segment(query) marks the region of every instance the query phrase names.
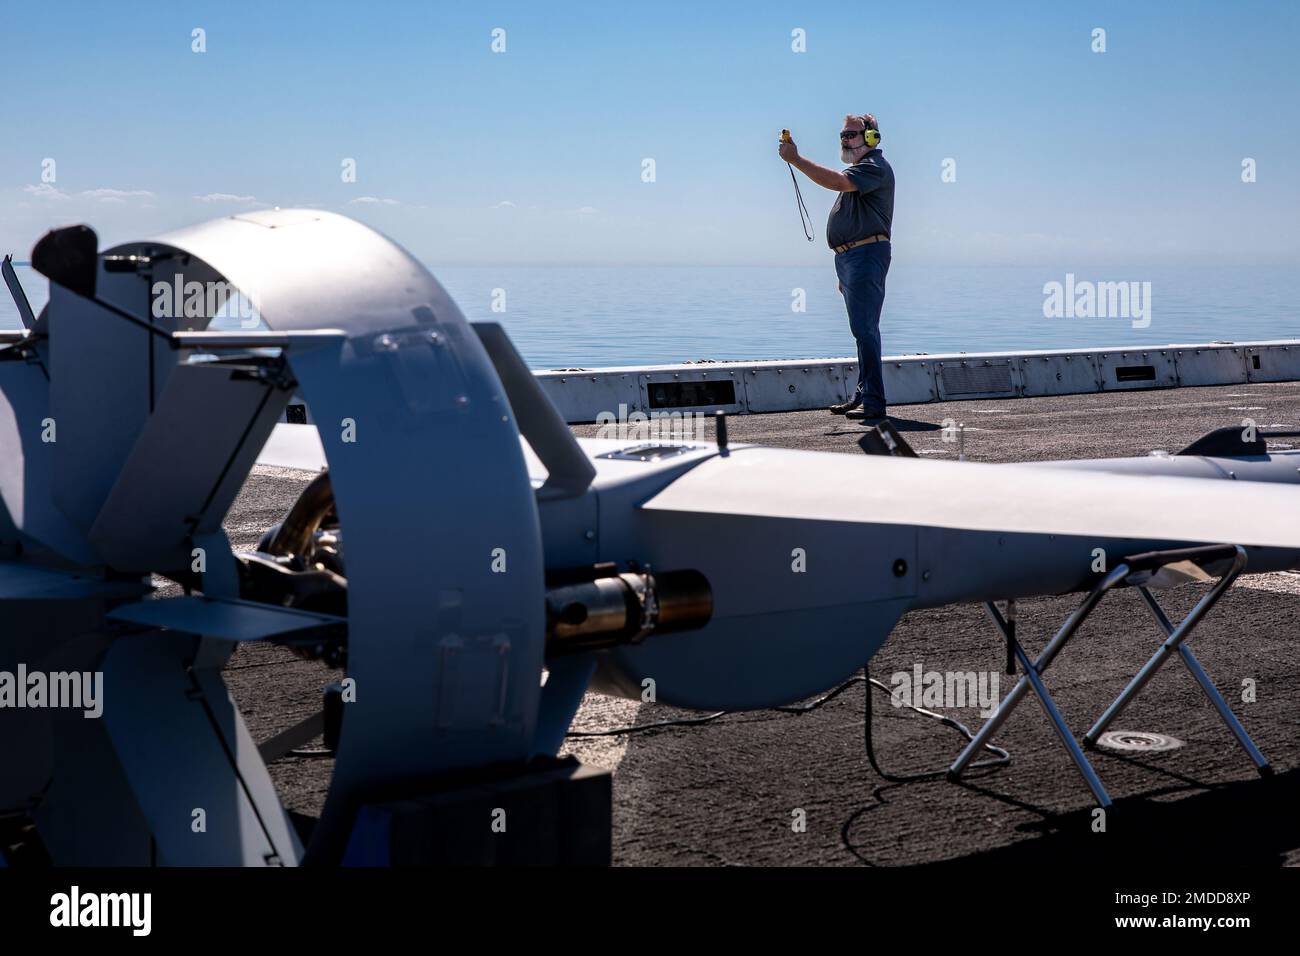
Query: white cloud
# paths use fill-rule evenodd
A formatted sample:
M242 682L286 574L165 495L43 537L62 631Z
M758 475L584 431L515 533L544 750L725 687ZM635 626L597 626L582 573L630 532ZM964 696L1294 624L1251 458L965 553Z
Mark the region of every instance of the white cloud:
M398 201L394 199L369 196L362 196L349 201L349 204L372 204L395 205L401 205Z
M582 206L575 211L579 214L586 215L594 214L598 212L597 208L590 206Z
M246 196L226 193L215 192L199 196L194 196L193 199L206 203L257 203L258 201L255 196L249 195Z
M150 191L144 190L124 190L108 188L95 189L82 191L80 195L89 198L112 202L122 202L129 198L154 198L154 194Z
M489 208L495 209L506 208L516 208L516 203L506 200L493 205Z
M155 194L147 190L127 190L111 188L97 188L76 192L75 198L98 201L102 203L121 204L131 199L149 200L155 198ZM61 201L73 199L74 195L63 191L48 183L23 186L24 192L39 199Z
M68 194L61 191L48 183L41 183L37 185L25 185L23 188L24 192L41 199L64 200L71 198Z

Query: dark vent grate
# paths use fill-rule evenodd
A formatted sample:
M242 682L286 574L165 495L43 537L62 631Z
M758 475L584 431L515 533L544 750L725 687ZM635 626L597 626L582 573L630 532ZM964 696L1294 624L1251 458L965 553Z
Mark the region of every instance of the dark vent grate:
M1154 365L1140 365L1138 366L1115 366L1116 381L1121 383L1128 382L1149 381L1154 382L1156 377Z
M647 389L650 408L686 408L727 406L736 404L735 383L729 380L685 382L647 382Z
M958 366L944 366L940 373L944 394L950 396L980 394L1005 394L1013 392L1010 364L1003 363L998 365Z

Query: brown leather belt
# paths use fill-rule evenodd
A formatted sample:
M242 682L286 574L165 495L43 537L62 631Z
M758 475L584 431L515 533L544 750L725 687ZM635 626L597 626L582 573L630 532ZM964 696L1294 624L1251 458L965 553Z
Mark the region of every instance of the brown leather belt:
M877 234L867 238L838 246L833 247L833 251L838 254L862 245L883 241L889 241L889 236L885 234Z

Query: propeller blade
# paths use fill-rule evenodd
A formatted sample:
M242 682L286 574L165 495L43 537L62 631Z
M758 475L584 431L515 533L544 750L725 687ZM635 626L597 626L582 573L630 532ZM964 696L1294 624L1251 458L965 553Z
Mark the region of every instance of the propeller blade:
M94 230L83 224L51 230L38 241L31 254L31 267L46 277L83 297L94 299L96 287L98 239Z

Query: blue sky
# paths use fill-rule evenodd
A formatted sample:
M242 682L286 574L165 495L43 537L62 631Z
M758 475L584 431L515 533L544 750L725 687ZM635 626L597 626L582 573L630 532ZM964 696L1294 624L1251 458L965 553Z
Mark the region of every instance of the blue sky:
M837 133L845 112L875 112L896 174L895 261L968 264L1227 263L1300 264L1300 56L1300 5L1292 3L649 3L81 3L0 1L5 134L0 139L0 249L25 257L43 230L68 221L89 221L107 244L262 205L312 205L351 214L389 234L430 264L824 264L824 225L833 195L800 178L819 241L803 240L787 167L774 154L778 129L789 126L804 155L838 169ZM191 52L191 30L206 30L207 53ZM806 30L807 53L791 52L791 30ZM357 160L357 182L340 179L343 158ZM642 159L656 160L656 182L641 182ZM941 182L941 163L956 159L957 182ZM506 53L491 52L493 28L505 29ZM1106 53L1092 53L1092 30L1106 30ZM1241 162L1257 162L1257 182L1241 182ZM41 183L45 158L56 161L56 181Z

